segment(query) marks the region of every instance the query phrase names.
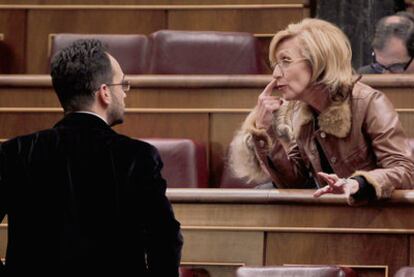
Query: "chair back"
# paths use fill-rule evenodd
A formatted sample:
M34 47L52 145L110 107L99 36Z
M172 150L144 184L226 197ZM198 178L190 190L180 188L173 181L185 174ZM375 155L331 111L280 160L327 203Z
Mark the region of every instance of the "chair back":
M188 31L163 30L150 34L153 46L150 70L152 74L257 74L264 73L261 67L261 60L260 49L257 41L253 34L237 32Z
M185 139L151 138L141 139L153 145L158 149L164 165L161 173L166 180L169 188L203 188L208 187L208 175L206 154L206 150L204 145L195 142L189 139Z
M414 267L403 267L399 269L394 275L394 277L410 277L414 276Z

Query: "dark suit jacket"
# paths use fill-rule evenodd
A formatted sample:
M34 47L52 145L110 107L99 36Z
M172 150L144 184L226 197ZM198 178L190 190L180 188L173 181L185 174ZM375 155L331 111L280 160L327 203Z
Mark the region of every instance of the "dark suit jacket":
M363 66L359 68L358 67L357 73L360 74L382 74L380 73L375 71L371 65L367 65Z
M93 115L81 113L74 113L68 115L51 129L13 139L2 144L0 153L0 221L7 213L8 223L8 246L3 276L78 276L78 274L93 274L91 276L178 276L178 269L182 244L180 225L174 217L171 205L165 195L166 183L160 174L162 163L156 149L149 144L116 133L103 120Z

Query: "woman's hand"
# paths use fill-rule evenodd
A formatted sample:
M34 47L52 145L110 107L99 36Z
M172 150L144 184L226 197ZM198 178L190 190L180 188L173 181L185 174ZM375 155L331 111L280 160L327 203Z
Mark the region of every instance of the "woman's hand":
M261 129L268 129L271 125L274 111L277 111L282 104L283 100L276 96L272 96L271 94L276 85L277 80L273 79L265 88L258 98L257 109L256 123L256 128Z
M317 190L313 195L314 197L318 197L322 195L327 193L338 194L345 194L348 198L348 196L357 192L359 188L359 184L356 180L352 179L339 178L336 174L329 174L321 172L317 172L318 176L325 180L327 184L326 186Z

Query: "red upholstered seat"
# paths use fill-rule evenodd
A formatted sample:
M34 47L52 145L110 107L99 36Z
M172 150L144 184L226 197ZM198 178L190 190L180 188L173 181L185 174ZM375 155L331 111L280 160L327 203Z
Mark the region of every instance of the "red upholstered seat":
M150 43L148 37L144 35L132 34L57 34L52 36L51 47L51 58L58 51L67 46L68 46L73 42L79 39L90 39L92 38L100 40L106 47L109 53L116 58L125 74L137 74L148 73L150 52Z
M168 187L173 188L204 188L208 186L208 175L206 154L206 150L204 146L189 139L170 139L162 138L158 139L152 138L148 138L144 139L141 139L155 146L159 152L164 165L162 172L163 177L167 180Z
M210 275L208 271L203 268L192 268L180 267L180 277L210 277Z
M3 34L0 34L0 74L11 73L12 69L12 63L14 58L14 54L10 46L5 43L2 39Z
M414 267L403 267L399 269L394 275L394 277L410 277L414 276Z
M348 268L343 268L336 266L277 266L275 267L240 267L237 271L236 277L255 277L259 276L264 277L356 277L357 275L352 269Z
M260 58L260 50L256 38L249 33L233 32L184 31L162 30L151 34L152 44L152 55L150 71L154 74L259 74L264 72Z

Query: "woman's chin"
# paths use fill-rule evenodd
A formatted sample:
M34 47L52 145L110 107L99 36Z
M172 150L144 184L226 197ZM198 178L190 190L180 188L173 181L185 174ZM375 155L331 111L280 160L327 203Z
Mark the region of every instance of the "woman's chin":
M286 88L282 90L281 89L281 94L280 94L282 98L288 101L296 100L300 100L300 96L301 94L291 90L287 88Z

